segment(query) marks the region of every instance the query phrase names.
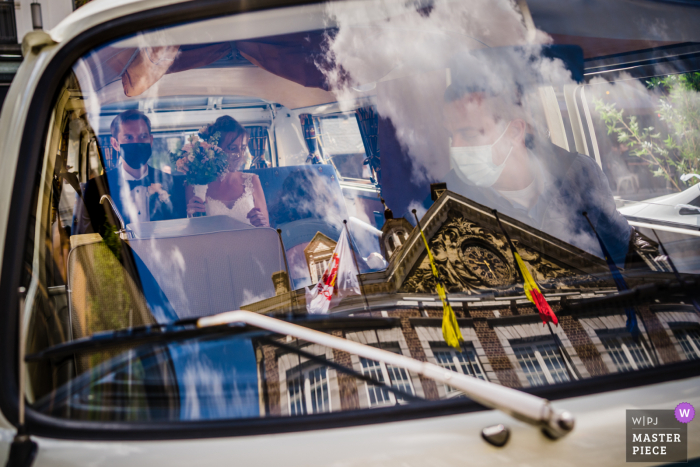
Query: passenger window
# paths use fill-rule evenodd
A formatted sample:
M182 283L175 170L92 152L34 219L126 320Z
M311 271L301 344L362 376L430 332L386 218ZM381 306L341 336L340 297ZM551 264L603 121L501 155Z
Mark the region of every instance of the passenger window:
M591 125L588 140L591 144L591 156L598 161L606 175L618 209L634 223L646 223L637 227L639 231L655 241L657 234L681 270L689 272L700 270L700 260L696 253L700 245L692 233L700 223L700 212L695 205L699 193L697 184L700 180L700 154L696 148L697 144L694 127L698 112L695 102L700 94L700 74L694 72L682 74L633 79L623 73L619 80L610 82L595 78L579 95L587 107ZM670 233L662 228L650 227L648 222L690 230L687 235Z
M321 118L318 119L320 141L322 150L325 156L331 160L342 177L354 179L369 179L371 175L369 164L363 164L367 157L361 133L355 115L340 115Z

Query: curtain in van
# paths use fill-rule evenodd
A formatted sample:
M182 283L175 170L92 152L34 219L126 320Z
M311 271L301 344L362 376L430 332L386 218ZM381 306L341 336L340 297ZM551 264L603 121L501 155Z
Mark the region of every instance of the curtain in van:
M367 156L363 163L365 165L369 165L373 175L372 182L380 184L381 180L381 175L380 154L378 140L378 129L379 125L378 118L378 114L375 108L370 106L356 109L356 115L361 135Z
M305 140L308 148L309 154L306 161L312 164L322 164L323 161L318 151L318 143L313 116L310 114L300 114L299 116Z
M260 126L256 126L254 127L249 127L248 147L253 159L250 168L253 169L257 169L268 168L268 163L265 159L265 155L268 144L268 137L267 128Z
M205 66L225 57L232 53L231 43L221 43L188 45L165 47L139 48L129 47L123 48L110 45L96 50L84 58L85 63L90 71L97 90L101 89L114 81L121 80L125 95L130 96L140 95L166 74L176 73Z

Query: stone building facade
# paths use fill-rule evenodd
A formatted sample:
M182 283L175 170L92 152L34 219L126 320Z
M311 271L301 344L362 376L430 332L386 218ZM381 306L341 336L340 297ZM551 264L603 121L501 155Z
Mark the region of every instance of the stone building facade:
M398 250L392 253L387 270L362 275L364 297L348 297L317 325L326 332L509 387L520 388L564 383L700 358L700 317L681 295L636 306L641 335L635 341L627 330L624 307L599 301L616 292L604 261L503 216L503 223L560 321L558 326L544 325L532 303L523 294L504 238L487 209L448 191L443 194L420 221L447 286L464 340L460 350L447 347L441 333L443 306L434 291L425 249L415 228ZM452 388L396 367L287 337L277 339L283 348L267 342L258 344L258 366L264 380L260 401L268 415L289 415L392 406L407 402L382 388L294 352L295 348L338 364L420 398L436 400L463 396ZM490 268L491 276L474 261L469 262L469 253L501 265ZM305 305L302 290L292 294L298 315L304 313ZM274 312L273 298L254 305L258 311ZM644 277L629 278L630 287L645 281Z

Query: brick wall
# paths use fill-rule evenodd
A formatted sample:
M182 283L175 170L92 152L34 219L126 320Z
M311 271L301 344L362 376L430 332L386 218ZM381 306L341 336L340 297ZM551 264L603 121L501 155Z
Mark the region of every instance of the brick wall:
M280 416L281 414L280 398L279 375L279 371L277 359L275 353L275 347L268 345L263 345L262 347L264 360L265 380L268 408L270 416Z
M421 317L420 311L416 309L406 309L388 312L390 316L400 318L401 325L401 329L405 339L412 358L424 362L428 361L417 333L410 322L410 317ZM419 376L423 390L426 399L431 400L438 400L439 396L436 384L433 380Z
M608 374L609 372L598 350L591 340L588 334L582 326L579 321L570 316L560 316L558 313L560 306L556 305L552 307L558 317L560 325L571 343L582 362L591 376L596 376Z
M521 384L502 345L495 331L489 325L485 319L496 316L489 310L478 310L472 309L470 313L474 320L474 327L479 340L493 369L502 385L515 388L520 388Z

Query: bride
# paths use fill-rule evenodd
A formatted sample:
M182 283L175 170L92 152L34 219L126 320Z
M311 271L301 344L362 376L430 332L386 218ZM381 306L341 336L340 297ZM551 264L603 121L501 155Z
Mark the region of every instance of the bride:
M244 167L247 161L247 142L248 136L244 127L233 118L227 115L218 118L214 123L203 128L199 133L201 138L205 139L217 132L221 134L218 145L227 155L229 159L229 169L215 181L209 184L205 201L195 196L193 187L187 186L187 212L189 217L196 212L204 212L208 215L227 215L239 221L258 227L269 227L269 217L264 195L259 178L254 174L240 172Z

